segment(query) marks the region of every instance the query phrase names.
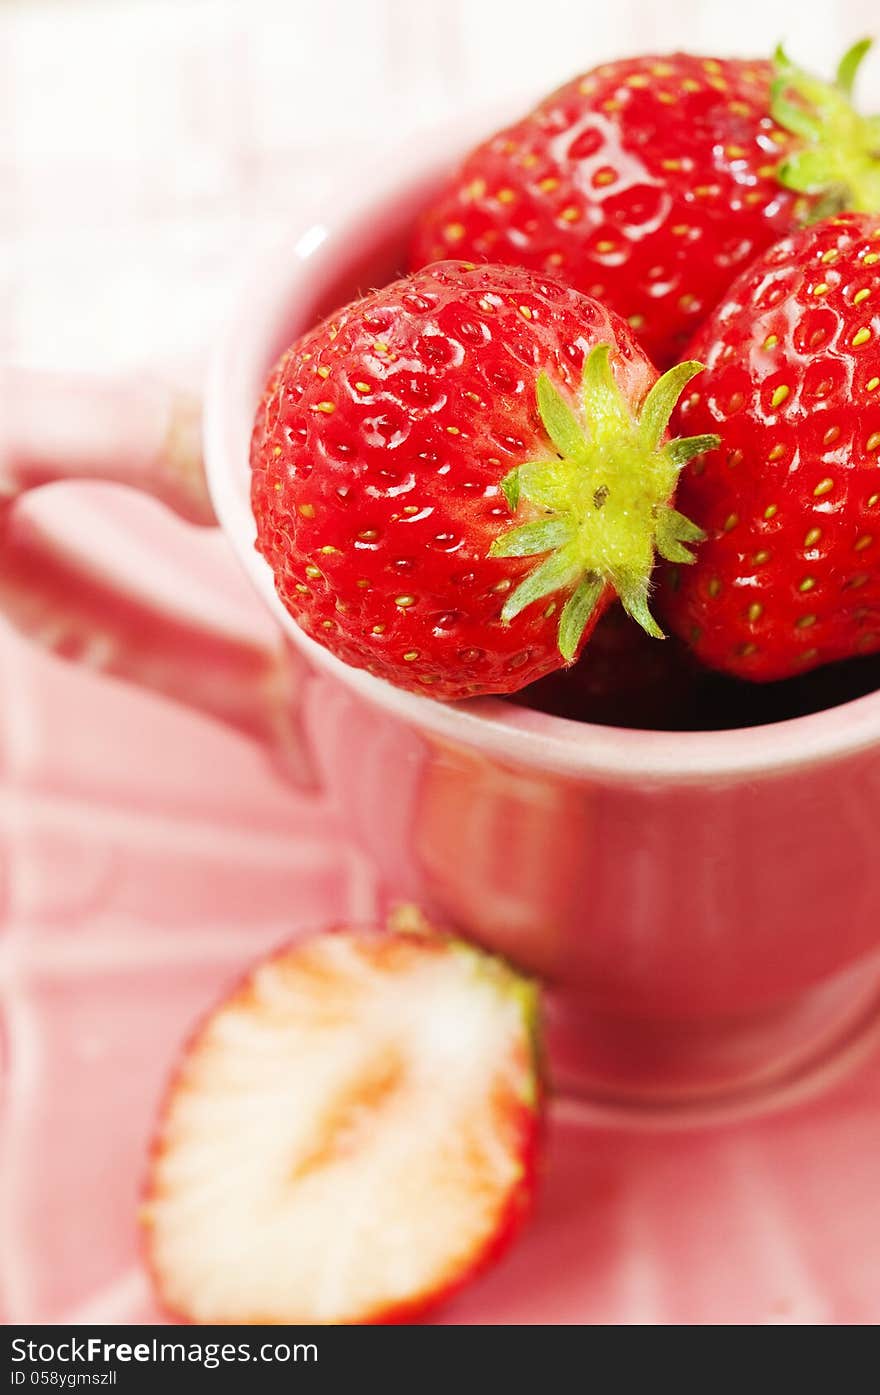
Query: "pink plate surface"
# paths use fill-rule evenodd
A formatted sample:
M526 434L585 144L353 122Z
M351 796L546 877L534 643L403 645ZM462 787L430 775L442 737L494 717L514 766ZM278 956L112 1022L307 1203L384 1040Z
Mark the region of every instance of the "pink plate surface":
M159 1321L138 1253L138 1191L153 1114L167 1073L193 1021L256 955L303 930L346 919L371 919L382 909L377 874L342 834L334 805L340 793L297 789L247 740L159 698L42 655L4 629L0 631L0 815L3 899L0 968L4 1083L0 1216L3 1318L13 1322ZM503 1264L444 1310L440 1320L463 1323L869 1323L880 1320L880 1206L877 1199L877 1161L880 1156L880 1050L863 1056L823 1091L765 1115L685 1127L620 1120L563 1099L552 1106L543 1190L533 1225ZM165 582L172 567L180 602L194 613L219 606L241 634L263 634L268 623L220 539L160 517L155 507L93 494L80 508L82 528L93 527L130 562L160 545ZM316 744L327 679L306 678L301 695L302 732Z

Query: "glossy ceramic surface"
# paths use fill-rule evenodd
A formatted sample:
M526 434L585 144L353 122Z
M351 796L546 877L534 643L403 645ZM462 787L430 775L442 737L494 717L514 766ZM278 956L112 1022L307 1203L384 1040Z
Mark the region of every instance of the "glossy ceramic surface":
M816 715L762 728L718 733L668 734L590 727L488 700L453 707L401 692L341 664L301 634L277 601L269 571L255 552L248 496L248 441L254 404L271 361L296 334L361 286L386 280L401 266L409 223L450 155L432 165L422 146L411 166L400 160L391 179L371 182L370 197L317 223L290 243L247 291L215 360L206 413L206 463L216 511L242 561L296 648L329 677L328 708L339 715L321 758L343 799L349 830L380 869L388 893L415 897L477 938L543 975L554 987L558 1077L579 1091L661 1105L752 1091L811 1068L872 1018L880 985L880 868L871 833L880 816L880 693Z
M378 872L344 830L353 810L338 775L320 792L292 782L249 739L154 694L46 655L0 630L0 808L4 881L0 967L4 1086L0 1138L0 1312L5 1322L159 1322L139 1255L136 1215L146 1147L162 1085L192 1024L254 957L298 932L329 921L371 918L385 910ZM780 1111L696 1127L673 1126L560 1101L551 1107L545 1175L536 1217L505 1262L436 1317L456 1323L868 1323L879 1319L880 1215L876 1203L876 1161L880 1148L880 1048L848 1063L845 1074ZM79 528L100 534L122 578L160 583L162 568L173 565L180 606L194 626L212 624L222 608L228 636L270 642L272 629L216 535L188 530L142 503L89 496L75 511ZM319 749L337 728L349 696L334 680L311 673L291 691L291 731Z

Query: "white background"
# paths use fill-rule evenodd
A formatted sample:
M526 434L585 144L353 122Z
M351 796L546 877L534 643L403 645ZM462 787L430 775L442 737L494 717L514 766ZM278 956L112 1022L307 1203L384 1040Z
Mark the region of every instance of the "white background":
M513 94L531 96L612 55L683 47L707 53L767 54L782 36L800 61L829 73L848 41L880 27L877 0L708 0L540 0L527 6L510 0L147 0L0 0L0 356L55 367L133 367L148 363L192 379L199 367L242 267L335 187L343 189L366 165L418 131ZM880 53L869 60L861 92L880 109Z

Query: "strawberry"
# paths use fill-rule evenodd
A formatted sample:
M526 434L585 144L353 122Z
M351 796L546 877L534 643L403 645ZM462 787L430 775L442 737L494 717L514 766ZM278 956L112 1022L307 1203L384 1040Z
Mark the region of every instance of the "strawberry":
M699 707L705 685L704 674L685 646L674 640L659 644L627 616L619 604L614 604L603 614L580 661L533 684L516 697L520 704L566 718L607 726L667 730L689 729L699 723Z
M673 560L690 560L686 544L701 536L669 503L681 465L713 440L666 441L666 423L681 390L701 366L686 362L659 379L624 324L596 302L521 269L443 262L379 291L339 312L289 349L272 374L256 416L251 448L252 498L260 550L272 568L280 597L304 630L346 661L409 688L445 699L514 691L575 658L614 593L648 631L659 633L646 605L654 550Z
M681 428L719 434L724 444L684 471L680 498L707 534L694 569L671 572L665 579L662 607L671 628L689 642L699 659L716 668L757 681L785 678L822 664L880 650L880 216L850 213L791 235L757 261L732 287L726 300L700 331L692 348L707 359L707 371L677 414Z
M614 605L602 616L581 661L534 684L513 697L518 704L562 718L606 726L665 731L713 731L766 725L825 710L861 697L880 688L880 653L810 670L776 683L755 683L702 666L685 644L673 637L658 645Z
M176 1316L199 1323L384 1323L416 1315L459 1287L498 1255L520 1225L533 1193L540 1097L535 1047L536 989L500 962L448 936L402 930L341 930L302 941L259 964L195 1033L170 1087L154 1144L143 1216L151 1271L162 1303Z
M627 320L645 349L661 368L679 359L683 345L752 258L805 219L845 208L880 209L880 168L877 163L878 119L859 118L848 100L856 71L870 44L857 44L842 60L835 85L821 83L794 67L780 49L774 62L702 58L679 53L666 57L636 57L604 65L560 88L522 119L492 137L471 153L421 219L412 246L413 267L450 255L520 265L559 279L600 300Z

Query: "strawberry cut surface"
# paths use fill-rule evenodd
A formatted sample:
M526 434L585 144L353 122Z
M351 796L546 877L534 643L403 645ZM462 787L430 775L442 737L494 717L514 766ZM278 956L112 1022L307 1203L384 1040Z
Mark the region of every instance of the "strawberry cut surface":
M708 367L676 412L680 429L717 432L723 444L684 469L679 492L680 503L707 533L694 567L665 572L659 601L664 618L706 665L755 681L789 678L824 664L880 651L880 216L851 214L825 221L786 239L757 262L735 285L691 346Z
M160 1298L172 1313L195 1322L343 1323L392 1321L418 1313L458 1287L499 1253L515 1232L531 1199L538 1126L539 1089L535 1051L536 992L505 965L459 942L431 933L345 930L306 940L258 965L195 1034L170 1088L155 1140L143 1216L149 1261Z

